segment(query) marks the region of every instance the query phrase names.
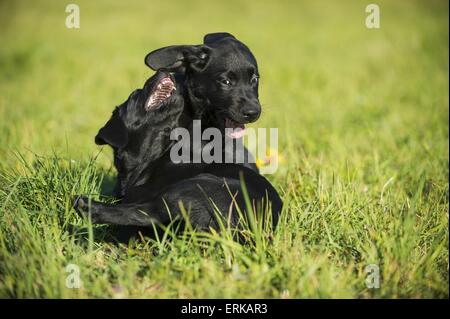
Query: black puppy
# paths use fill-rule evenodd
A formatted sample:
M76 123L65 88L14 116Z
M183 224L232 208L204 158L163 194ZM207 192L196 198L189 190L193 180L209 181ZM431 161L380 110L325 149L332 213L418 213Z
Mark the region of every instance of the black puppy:
M201 119L202 130L211 127L220 129L224 138L235 139L234 144L242 144L242 137L245 133L245 124L256 121L262 112L258 97L258 84L259 74L256 59L246 45L239 41L232 35L228 33L213 33L205 36L203 45L178 45L161 48L148 54L145 59L145 63L154 70L163 70L184 74L185 78L184 86L186 90L185 98L186 102L187 116L183 126L187 125L194 119ZM245 162L240 164L257 171L254 159L244 147L236 147L224 150L222 161L225 162L225 153L232 151L231 156L236 163L236 158L244 158ZM244 155L238 154L238 150L244 150ZM193 153L202 151L193 149Z
M245 184L252 207L259 207L263 214L270 212L273 226L277 224L282 205L279 195L268 181L256 172L240 165L232 164L174 164L170 159L170 148L174 142L169 139L170 131L178 126L184 109L183 86L171 73L160 71L146 82L143 89L134 91L125 103L115 110L112 117L96 136L96 142L100 144L108 144L113 147L116 166L119 172L120 188L123 198L121 204L107 204L90 200L84 196L77 197L73 207L84 216L90 215L93 223L103 223L121 225L150 227L155 224L167 225L173 220L182 217L184 212L188 213L190 223L196 228L206 229L210 227L219 229L219 219L235 227L239 225L238 206L242 212L247 211L241 180Z
M117 181L115 189L115 197L123 198L126 190L135 185L144 183L148 180L143 172L149 164L162 156L170 147L174 143L170 139L171 130L177 127L180 116L184 110L183 87L175 84L175 76L162 72L158 72L147 80L142 89L135 90L126 101L115 109L110 120L99 130L94 142L99 145L109 144L113 148L114 156L114 163L118 173Z

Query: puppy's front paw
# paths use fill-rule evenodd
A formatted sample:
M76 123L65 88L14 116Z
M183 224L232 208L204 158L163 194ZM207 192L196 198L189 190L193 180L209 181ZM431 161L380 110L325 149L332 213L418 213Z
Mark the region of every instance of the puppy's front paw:
M95 201L86 196L81 195L73 197L73 207L80 216L84 218L90 218L91 222L95 224L101 223L102 219L102 213L101 211L102 203Z
M75 195L73 199L73 205L72 205L75 211L81 216L87 218L89 217L89 199L87 196L79 195Z

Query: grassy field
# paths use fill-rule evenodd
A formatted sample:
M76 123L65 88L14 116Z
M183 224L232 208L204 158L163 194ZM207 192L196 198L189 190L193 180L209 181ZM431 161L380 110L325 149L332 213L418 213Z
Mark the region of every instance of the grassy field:
M377 1L381 11L381 29L366 29L365 24L367 1L135 1L76 1L81 11L81 29L66 29L64 1L0 1L0 264L0 297L36 297L227 298L231 297L306 298L449 298L449 188L448 1ZM91 226L70 208L72 194L106 194L114 181L111 150L95 146L93 139L114 108L153 73L142 62L148 51L170 44L199 43L206 32L229 31L249 45L260 64L262 117L253 127L278 127L282 162L276 174L267 176L280 192L286 205L277 231L260 235L254 244L241 245L220 234L169 237L117 246L107 242L111 226ZM373 264L380 268L380 288L371 290L366 284L366 266ZM82 284L78 290L66 287L68 264L77 264Z

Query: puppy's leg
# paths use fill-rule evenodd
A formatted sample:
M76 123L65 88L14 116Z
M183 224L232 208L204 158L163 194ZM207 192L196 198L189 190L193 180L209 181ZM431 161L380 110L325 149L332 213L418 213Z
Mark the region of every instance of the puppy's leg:
M102 203L97 201L91 200L84 196L80 196L75 199L73 207L80 214L85 217L90 216L92 223L99 224L108 224L130 226L139 226L148 227L154 224L159 224L163 223L167 220L168 215L160 212L162 211L150 203L140 204L110 204Z

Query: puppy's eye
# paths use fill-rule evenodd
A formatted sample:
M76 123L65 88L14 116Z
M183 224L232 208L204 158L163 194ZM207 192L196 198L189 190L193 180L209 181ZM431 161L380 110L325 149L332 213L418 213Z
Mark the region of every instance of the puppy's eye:
M223 79L219 81L224 85L229 86L231 86L231 81L227 79Z
M257 84L258 82L258 77L257 75L253 75L250 81L252 85L253 84Z

